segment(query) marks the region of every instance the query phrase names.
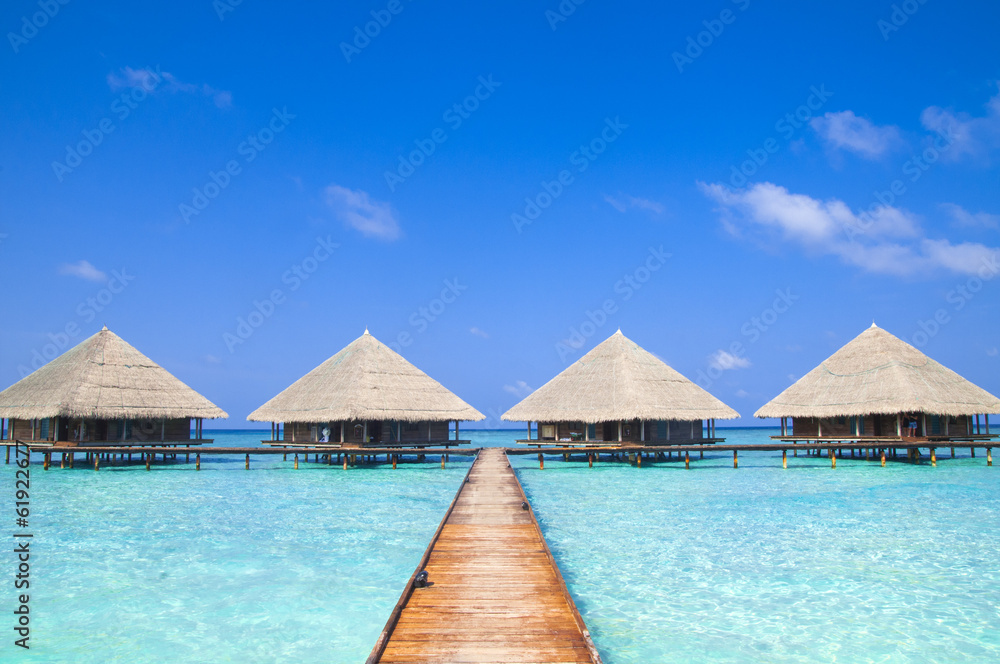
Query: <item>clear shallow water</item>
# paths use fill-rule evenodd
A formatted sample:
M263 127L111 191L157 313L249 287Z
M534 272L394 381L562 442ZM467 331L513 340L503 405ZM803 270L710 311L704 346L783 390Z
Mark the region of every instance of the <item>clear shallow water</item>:
M647 465L566 463L549 456L542 472L533 456L512 458L567 582L607 664L666 662L1000 662L1000 468L986 468L983 457L950 460L946 449L937 467L843 460L832 471L826 458L789 457L789 470L780 469L780 454L742 454L738 471L727 453L710 454L687 471L678 462ZM199 474L190 465L160 466L147 474L143 466L45 471L33 464L32 652L13 656L10 641L0 644L0 661L51 662L363 662L469 465L456 456L444 472L435 462L392 469L386 465L348 470L255 457L247 474L242 460L205 457ZM523 431L485 432L466 430L477 446L507 446ZM216 445L255 445L263 433L215 432ZM765 442L771 430L724 430L731 442ZM0 466L6 493L12 492L13 466ZM2 591L4 606L13 606L10 583Z
M25 656L14 652L12 636L0 645L0 661L97 663L112 662L359 662L365 659L471 462L455 456L444 471L435 463L407 465L395 471L384 465L347 470L310 463L295 470L279 456L252 458L252 472L244 471L242 457L216 458L205 455L200 473L190 465L116 467L105 465L96 473L78 460L75 470L42 470L40 463L32 465L32 650ZM216 445L248 445L262 437L260 433L215 433ZM14 466L1 465L5 490L12 502ZM3 583L3 606L13 608L13 584Z
M542 472L533 456L513 461L572 594L607 664L666 662L1000 662L1000 468L987 468L983 453L971 460L967 448L953 461L945 449L937 467L843 459L833 471L827 458L789 457L789 470L782 470L780 453L742 454L738 471L732 468L732 453L709 454L686 471L682 462L647 465L566 463L548 457ZM765 442L771 430L725 430L729 442Z

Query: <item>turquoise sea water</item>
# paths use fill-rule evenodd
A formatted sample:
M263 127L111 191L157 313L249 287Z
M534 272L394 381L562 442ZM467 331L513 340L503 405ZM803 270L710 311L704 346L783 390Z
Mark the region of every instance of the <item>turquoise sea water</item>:
M984 457L950 459L945 449L938 466L841 460L833 471L827 458L789 457L789 470L781 470L780 454L742 454L736 471L729 453L710 454L687 471L676 460L635 467L603 461L594 466L548 458L542 472L533 456L512 459L551 547L605 662L1000 662L1000 467L986 468ZM32 465L32 649L27 657L13 648L13 631L0 645L0 661L51 662L361 662L366 656L467 469L469 461L454 456L444 472L437 463L341 468L256 457L247 473L242 460L204 457L200 473L190 465L111 467L43 471L40 464ZM524 433L465 431L477 446L510 445ZM255 445L260 432L214 432L217 445ZM733 442L765 442L771 430L719 429ZM1 466L4 491L13 503L13 466ZM13 588L4 583L3 607L13 607Z

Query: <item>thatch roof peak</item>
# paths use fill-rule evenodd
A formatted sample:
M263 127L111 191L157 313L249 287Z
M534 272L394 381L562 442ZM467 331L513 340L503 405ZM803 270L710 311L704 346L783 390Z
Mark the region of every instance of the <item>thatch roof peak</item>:
M303 376L248 416L249 421L312 422L375 420L419 421L477 421L485 419L483 415L373 336L367 331L337 353Z
M953 416L1000 412L1000 399L989 393L930 358L916 348L873 324L759 410L755 417L825 417L918 412Z
M508 421L573 421L596 422L636 419L667 420L733 419L739 417L738 413L625 336L620 329L607 339L504 414L501 418Z
M226 418L227 414L104 326L101 330L0 393L0 416L21 419L47 418L56 416L103 419Z

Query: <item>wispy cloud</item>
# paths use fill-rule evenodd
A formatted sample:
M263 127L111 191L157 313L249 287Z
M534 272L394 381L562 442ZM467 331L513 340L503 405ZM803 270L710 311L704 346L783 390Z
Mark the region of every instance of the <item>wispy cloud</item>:
M767 242L782 241L796 243L817 254L833 254L846 263L873 272L900 276L920 274L936 269L943 269L962 274L973 274L996 257L997 249L970 242L953 244L947 239L928 239L912 214L902 209L883 205L861 214L854 213L844 202L837 199L823 201L801 194L793 194L783 187L770 183L761 183L743 191L733 192L721 184L698 183L701 191L717 202L721 221L733 236L741 237L745 234L765 234Z
M976 117L964 112L960 112L935 106L928 107L921 115L921 121L925 128L947 136L952 142L950 147L941 153L941 159L948 161L958 161L965 157L986 162L991 151L1000 146L1000 92L987 102L985 115Z
M665 209L661 203L649 199L631 196L620 192L615 196L605 194L604 199L606 202L620 212L624 213L631 208L643 210L658 215L663 213Z
M121 68L118 73L108 73L107 81L111 89L115 91L127 88L143 88L148 91L158 89L174 93L181 92L191 94L200 94L212 100L218 108L229 108L232 104L232 92L217 89L207 84L195 84L183 82L169 72L161 72L159 68L144 68L134 69L130 67Z
M889 151L895 146L902 144L898 128L894 126L877 126L866 118L856 116L852 110L829 112L810 121L810 125L831 148L853 152L867 159L877 159Z
M718 349L710 358L709 363L711 367L722 371L749 368L751 364L750 360L744 357L740 357L732 354L722 349Z
M211 354L207 354L202 356L202 361L207 364L214 365L218 365L222 364L222 359L219 357Z
M469 332L475 336L480 337L484 339L489 339L489 334L483 330L477 327L471 327Z
M960 206L952 203L945 203L940 206L952 219L955 226L969 228L985 228L996 229L1000 228L1000 215L983 212L971 213Z
M59 274L75 277L90 281L99 282L106 282L108 278L106 273L100 270L86 260L82 260L76 263L59 265Z
M360 190L352 190L332 183L325 190L326 203L340 220L367 236L389 241L398 239L401 234L397 218L389 203L372 200L367 192Z
M502 389L518 398L523 398L535 391L526 382L518 380L514 385L504 385Z
M749 393L743 389L738 389L735 393L737 397L741 398L745 398L749 396Z

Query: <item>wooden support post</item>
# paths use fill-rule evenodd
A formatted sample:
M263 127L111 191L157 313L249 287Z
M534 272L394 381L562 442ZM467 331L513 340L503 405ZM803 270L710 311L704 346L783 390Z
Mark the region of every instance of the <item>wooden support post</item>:
M871 449L866 447L865 450L865 459L866 461L870 461L870 457Z
M975 458L975 449L973 446L970 450L971 458Z
M441 462L441 468L444 469L445 469L445 458L442 454L440 464Z
M392 464L392 468L395 470L397 466L397 455L393 454L392 456L391 454Z
M881 451L881 466L885 468L886 462L886 453L884 447Z
M992 459L991 448L987 448L987 464L988 466L992 466Z
M245 456L245 470L249 470L250 468L250 456L248 452Z
M200 453L196 453L196 471L200 471Z
M930 457L932 466L935 467L937 466L936 452L936 448L930 448Z
M638 452L636 456L636 466L640 468L641 468L643 455L642 452Z
M46 452L43 456L43 469L47 471L49 469L50 461L50 454Z
M7 447L6 445L6 458L5 463L8 464L10 463L10 447L12 447L8 445Z
M787 470L787 450L783 450L782 453L782 458L783 468Z
M345 453L343 456L343 470L347 471L348 467L348 455Z
M689 452L685 450L685 465L686 469L690 469L690 459Z
M98 454L94 454L94 470L97 471L99 470L99 463L100 455Z
M835 453L831 450L831 452L829 456L831 460L831 465L832 469L836 469L837 459L837 454Z
M703 459L704 457L704 452L702 449L700 452L700 459Z
M739 467L738 466L738 455L737 450L733 450L733 461L734 469Z
M544 469L544 462L543 455L540 451L538 454L539 467L540 471Z
M150 454L144 454L145 460L145 466L147 471L151 470L150 469Z
M294 456L294 469L296 469L297 470L299 466L298 458L298 454L296 453Z
M953 447L951 447L951 458L955 458L955 448Z
M593 466L593 455L589 453L588 453L587 457L589 466L591 469Z
M797 444L797 443L793 441L793 456L796 457L797 457L797 448L795 447Z

